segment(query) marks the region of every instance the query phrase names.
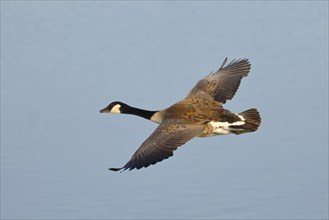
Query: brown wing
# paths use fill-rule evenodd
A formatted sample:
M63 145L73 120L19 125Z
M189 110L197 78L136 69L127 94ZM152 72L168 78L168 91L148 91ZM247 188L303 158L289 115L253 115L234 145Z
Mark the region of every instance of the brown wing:
M231 100L235 94L240 84L241 78L247 76L250 70L251 66L247 59L239 60L234 60L226 66L224 66L227 60L227 57L218 71L214 73L211 73L206 77L200 80L196 85L189 93L187 97L200 97L218 101L224 104L227 100Z
M168 158L173 155L173 151L200 133L206 126L202 124L198 125L193 125L180 122L177 122L177 120L166 120L161 123L153 133L146 139L140 147L134 154L130 160L121 168L109 168L113 171L124 170L131 170L136 168L139 169L143 167L147 167Z

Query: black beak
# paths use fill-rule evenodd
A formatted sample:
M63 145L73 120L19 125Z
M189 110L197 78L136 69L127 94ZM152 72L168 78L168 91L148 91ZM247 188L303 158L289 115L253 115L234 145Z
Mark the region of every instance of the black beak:
M106 107L102 109L98 112L103 113L108 113L109 111L107 107Z

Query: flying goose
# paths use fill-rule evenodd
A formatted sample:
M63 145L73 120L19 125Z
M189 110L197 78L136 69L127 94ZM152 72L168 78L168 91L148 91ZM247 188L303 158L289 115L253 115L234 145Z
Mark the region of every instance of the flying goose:
M259 112L254 108L242 112L238 114L233 113L223 108L223 104L232 99L236 92L243 77L247 76L251 67L248 59L234 60L225 66L227 57L221 66L216 72L212 72L207 76L199 81L184 99L163 110L155 111L145 110L133 107L119 101L113 102L99 112L104 113L133 114L152 121L159 124L153 133L147 138L124 166L120 168L108 168L113 171L138 169L149 166L168 158L173 155L173 151L194 137L205 137L229 134L241 134L256 131L261 122Z

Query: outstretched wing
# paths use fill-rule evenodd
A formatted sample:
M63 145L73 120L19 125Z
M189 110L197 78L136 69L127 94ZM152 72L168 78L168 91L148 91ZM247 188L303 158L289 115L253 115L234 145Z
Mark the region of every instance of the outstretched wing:
M231 100L235 94L240 84L241 78L247 76L250 70L251 66L247 59L238 60L234 60L225 66L226 61L227 63L227 57L217 72L211 73L207 76L199 81L193 89L189 93L187 97L200 97L209 99L214 100L220 102L224 104L227 100Z
M168 158L173 155L173 151L200 133L206 126L202 124L198 125L194 125L188 124L174 120L164 120L157 128L143 143L140 147L134 154L130 160L121 168L110 168L111 171L126 170L139 169L143 167L147 167Z

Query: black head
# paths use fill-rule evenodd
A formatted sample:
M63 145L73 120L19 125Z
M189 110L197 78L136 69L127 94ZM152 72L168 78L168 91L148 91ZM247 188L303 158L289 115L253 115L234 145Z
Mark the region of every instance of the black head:
M125 113L126 111L129 107L128 105L119 101L115 101L115 102L110 103L108 106L100 110L100 113L113 113L118 114Z

